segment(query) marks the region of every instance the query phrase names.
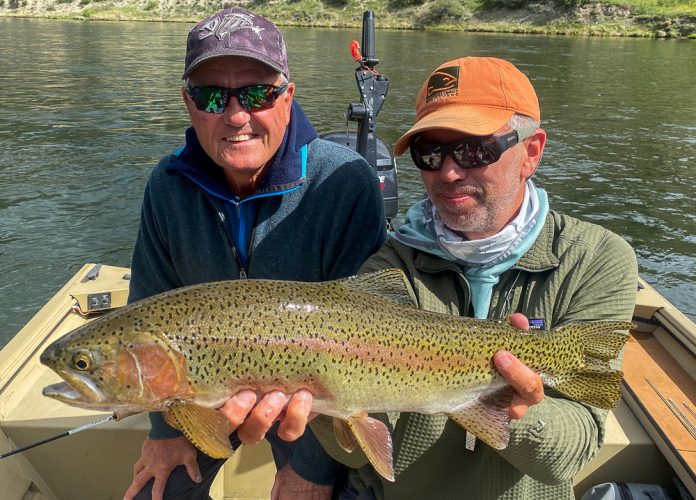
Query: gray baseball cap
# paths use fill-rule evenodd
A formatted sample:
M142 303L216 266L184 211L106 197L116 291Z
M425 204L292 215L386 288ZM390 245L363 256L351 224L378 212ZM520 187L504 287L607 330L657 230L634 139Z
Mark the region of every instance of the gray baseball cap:
M197 66L209 59L222 56L239 56L251 58L265 64L289 78L286 47L281 34L275 24L263 17L241 8L234 7L224 9L200 22L189 31L187 42L187 49L185 61L185 70L181 79L186 79Z

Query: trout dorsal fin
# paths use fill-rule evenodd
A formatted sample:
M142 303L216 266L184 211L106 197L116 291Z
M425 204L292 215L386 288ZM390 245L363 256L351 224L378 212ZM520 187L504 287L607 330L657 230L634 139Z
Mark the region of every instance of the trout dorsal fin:
M175 403L164 415L167 422L182 431L188 440L199 450L212 458L226 458L231 456L235 453L229 441L230 423L224 414L219 411L193 404L181 403Z
M416 298L405 274L399 269L388 269L384 270L350 277L336 281L349 289L372 294L391 301L403 306L416 307L417 303Z

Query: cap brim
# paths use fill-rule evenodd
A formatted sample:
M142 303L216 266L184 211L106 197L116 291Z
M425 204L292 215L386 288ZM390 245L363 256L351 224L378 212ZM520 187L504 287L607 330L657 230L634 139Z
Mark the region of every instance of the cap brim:
M422 118L397 141L394 146L394 155L399 156L407 149L413 136L427 130L440 129L456 131L466 134L481 136L493 134L506 124L513 115L514 111L505 109L493 108L477 108L470 106L448 106L431 113Z
M184 74L182 76L182 80L184 80L190 76L193 71L203 63L214 58L230 56L244 57L253 59L267 66L273 70L283 74L289 78L289 75L287 74L285 69L265 60L267 57L263 54L258 53L246 50L232 49L228 49L224 50L220 50L195 59L185 70Z

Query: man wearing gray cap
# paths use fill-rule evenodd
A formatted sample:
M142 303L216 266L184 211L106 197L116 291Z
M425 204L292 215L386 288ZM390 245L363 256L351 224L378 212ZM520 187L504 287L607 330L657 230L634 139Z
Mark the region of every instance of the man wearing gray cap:
M182 92L192 126L186 132L184 147L162 159L151 174L144 195L140 226L132 260L130 302L185 285L230 279L265 278L307 281L320 281L350 276L381 245L387 231L378 179L364 159L348 148L319 139L300 106L293 99L295 85L290 81L285 44L276 26L265 18L240 8L227 8L200 22L189 32ZM177 430L167 425L161 413L153 413L151 430L134 469L134 479L124 498L208 498L209 486L224 461L204 456ZM286 405L286 395L276 391L259 398L251 390L237 393L221 409L237 431L230 436L233 446L261 441ZM303 435L312 403L311 393L301 391L291 397L278 427L269 434L278 466L287 460L288 442Z

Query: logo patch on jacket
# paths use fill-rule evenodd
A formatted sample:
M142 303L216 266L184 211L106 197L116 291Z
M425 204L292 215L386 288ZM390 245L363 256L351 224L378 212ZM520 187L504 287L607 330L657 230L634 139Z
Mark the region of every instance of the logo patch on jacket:
M459 66L440 68L429 77L426 96L426 104L449 97L458 95L458 84Z
M544 318L530 318L528 319L529 323L529 330L545 330L546 328L546 323Z

